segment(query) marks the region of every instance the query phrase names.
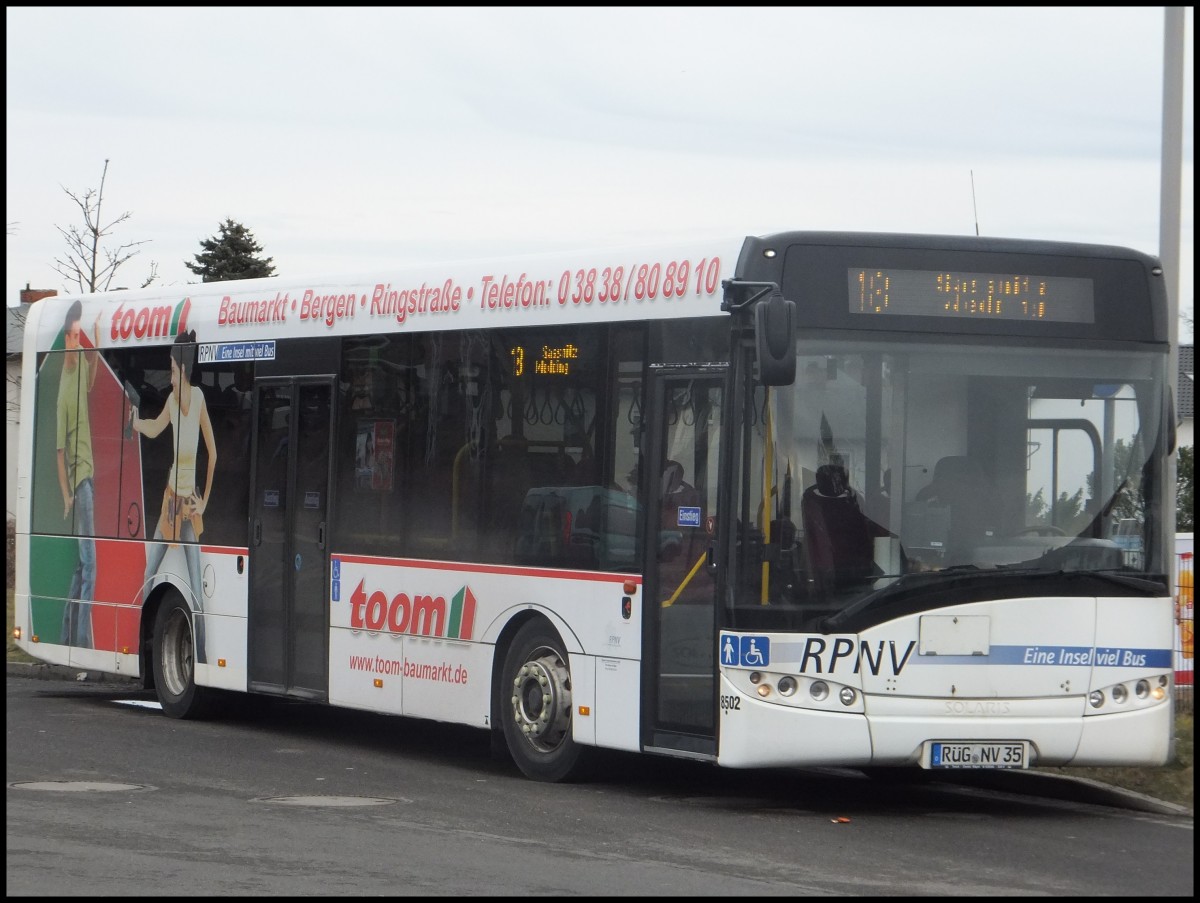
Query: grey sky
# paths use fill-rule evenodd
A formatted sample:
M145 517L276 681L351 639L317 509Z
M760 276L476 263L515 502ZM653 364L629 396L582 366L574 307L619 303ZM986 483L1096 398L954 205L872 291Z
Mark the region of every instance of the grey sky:
M78 212L64 192L97 187L105 158L111 159L104 212L133 212L109 244L150 239L117 282L136 286L155 260L163 285L196 281L184 265L227 216L250 226L282 276L359 272L393 264L702 236L759 234L788 229L847 229L969 234L984 234L1110 243L1158 254L1164 8L405 8L7 8L8 304L23 286L67 289L50 264L66 249L55 227L78 223ZM1181 242L1181 307L1192 308L1192 11L1188 8Z

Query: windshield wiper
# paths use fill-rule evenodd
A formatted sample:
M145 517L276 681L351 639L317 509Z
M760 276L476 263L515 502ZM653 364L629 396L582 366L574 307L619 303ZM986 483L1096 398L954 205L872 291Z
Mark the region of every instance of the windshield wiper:
M1134 589L1146 592L1161 591L1164 582L1163 575L1151 576L1132 575L1127 573L1120 573L1109 570L1085 570L1073 569L1069 570L1059 569L1050 570L1042 568L1030 567L1009 568L1003 566L997 569L1006 575L1021 576L1049 576L1058 579L1092 579L1124 588Z
M864 613L907 600L922 608L932 604L951 604L976 600L979 586L997 584L1020 585L1026 582L1033 584L1072 582L1091 580L1147 596L1161 594L1166 580L1161 576L1138 576L1110 571L1046 569L1024 565L990 568L981 568L974 565L958 565L934 571L922 571L904 575L891 584L872 593L820 622L821 631L834 633ZM997 593L997 598L1012 597L1010 590ZM936 596L944 596L944 602L936 603ZM970 598L963 596L964 590Z

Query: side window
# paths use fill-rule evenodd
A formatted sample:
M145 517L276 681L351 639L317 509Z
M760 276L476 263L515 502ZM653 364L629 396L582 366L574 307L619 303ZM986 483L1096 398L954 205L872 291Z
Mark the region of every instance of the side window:
M217 460L213 480L213 487L204 516L204 542L222 545L245 546L247 542L250 471L250 445L252 433L253 364L245 362L233 363L205 363L197 369L196 379L205 397L217 451ZM206 467L204 445L200 442L198 467Z
M504 379L494 381L494 440L487 471L485 546L489 560L541 566L610 570L633 569L640 549L636 534L636 466L641 425L641 330L617 331L605 328L505 330L496 335L493 358Z
M643 328L559 328L433 333L348 340L344 346L340 386L335 544L341 550L388 556L597 569L633 568L638 553L636 483L641 431Z
M169 346L108 352L107 358L121 383L122 391L143 420L153 420L161 414L172 391ZM153 537L162 506L164 492L176 454L174 429L168 429L152 441L126 429L127 441L137 447L130 449L136 464L136 483L141 501L140 518L136 517L134 510L127 505L128 529L133 529L135 520L142 521L137 526L138 538L148 539Z
M334 541L339 549L370 554L393 555L406 554L409 508L406 495L414 445L414 416L420 390L418 366L414 359L413 340L408 334L347 339L344 344L339 387L339 420L337 429L336 510L334 517Z
M115 519L115 535L125 538L153 538L161 514L180 440L173 426L168 426L155 438L136 435L129 426L129 409L135 407L141 420L152 421L160 416L172 391L170 346L107 350L103 356L114 381L114 400L100 400L115 428L98 431L97 444L119 442L123 449L119 472L107 468L105 480L120 488L121 501ZM202 435L189 436L193 479L196 489L208 492L208 502L203 517L203 542L219 545L246 546L247 534L253 365L247 362L194 364L187 378L200 390L211 426L216 454L212 488L208 491L208 447ZM98 500L108 491L98 485ZM114 460L114 456L101 454L104 460Z
M413 557L471 561L479 557L479 538L482 508L481 485L482 462L488 446L489 364L486 334L476 331L420 334L414 338L414 411L407 444L408 461L411 472L409 534L403 546Z
M158 415L170 386L166 348L132 351L109 351L89 356L89 351L55 352L45 355L38 373L36 419L33 530L40 533L67 535L82 533L73 513L65 515L59 471L60 459L68 487L74 491L85 478L92 481L92 535L103 538L146 539L146 511L158 508L146 500L145 485L163 486L174 449L164 449L161 463L155 450L146 448L128 427L131 409L136 406L143 417Z

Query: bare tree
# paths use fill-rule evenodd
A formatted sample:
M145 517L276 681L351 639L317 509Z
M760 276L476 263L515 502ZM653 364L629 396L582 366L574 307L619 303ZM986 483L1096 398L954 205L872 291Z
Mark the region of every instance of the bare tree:
M63 187L64 191L79 208L83 218L82 226L56 227L67 243L65 256L54 259L53 268L67 281L76 285L80 293L91 293L109 290L119 267L141 252L137 249L148 241L125 242L115 248L103 247L102 240L110 235L115 227L127 221L133 214L128 210L106 224L102 218L102 204L109 160L105 159L99 189L88 189L81 195ZM149 274L140 287L147 287L157 279L157 263L151 261Z
M140 252L139 247L148 241L127 242L114 248L105 247L104 240L110 236L113 230L131 217L131 212L125 212L108 222L101 218L109 159L105 159L99 188L77 194L63 187L64 191L78 207L82 215L82 224L56 228L66 241L67 249L63 256L54 259L52 266L67 282L70 290L76 287L79 293L92 293L109 290L119 268L131 258ZM20 417L20 375L13 363L21 357L19 349L9 354L6 347L6 415L8 423L17 423ZM26 314L24 306L9 309L6 320L6 334L23 332ZM157 263L151 261L148 275L139 286L145 288L157 280ZM11 221L6 224L6 232L12 235L20 223Z

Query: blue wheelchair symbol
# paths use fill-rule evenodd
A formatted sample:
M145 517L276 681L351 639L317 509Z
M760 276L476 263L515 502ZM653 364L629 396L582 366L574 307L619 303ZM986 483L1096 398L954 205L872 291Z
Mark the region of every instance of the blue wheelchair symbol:
M762 635L738 636L722 633L720 643L721 664L728 666L757 667L767 667L770 663L770 639Z
M769 649L769 639L764 636L745 636L741 638L740 648L741 664L747 667L764 667L768 665L770 660Z

